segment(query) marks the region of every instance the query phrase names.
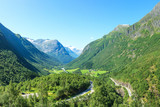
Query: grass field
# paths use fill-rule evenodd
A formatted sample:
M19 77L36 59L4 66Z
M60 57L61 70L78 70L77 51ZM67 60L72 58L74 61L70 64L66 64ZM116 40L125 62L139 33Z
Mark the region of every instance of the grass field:
M89 75L97 77L98 75L107 73L109 71L100 71L86 70L80 70L82 74ZM70 73L74 73L72 72L79 70L79 68L74 69L66 70L67 71Z
M43 70L47 71L52 74L59 74L65 72L62 70L53 69L51 70L45 69Z
M72 73L73 73L78 70L81 71L82 74L87 75L98 77L100 74L104 74L108 72L109 71L98 71L100 70L96 71L92 70L88 70L84 69L86 70L82 70L79 68L75 68L77 69L70 69L66 70L67 72ZM65 73L63 72L65 71L61 70L51 69L53 70L48 70L48 72L50 72L52 74L56 74Z
M93 76L97 77L101 74L104 74L108 72L109 71L93 71L85 70L81 70L82 74L90 75Z
M66 70L67 72L72 73L80 69L81 68L75 68L77 69L72 69Z
M63 73L65 71L61 70L50 70L49 72L53 74L53 73L60 74L58 73Z

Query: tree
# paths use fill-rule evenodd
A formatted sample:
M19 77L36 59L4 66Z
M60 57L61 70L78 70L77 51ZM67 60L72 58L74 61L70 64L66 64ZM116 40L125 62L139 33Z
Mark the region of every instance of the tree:
M15 87L13 83L12 82L11 80L10 83L11 84L9 84L7 92L8 92L9 98L9 105L10 107L14 106L14 104L19 95L19 91L15 89Z
M40 106L43 107L47 107L48 97L48 93L46 88L46 84L41 82L41 84L39 86L39 91L38 95L40 100Z

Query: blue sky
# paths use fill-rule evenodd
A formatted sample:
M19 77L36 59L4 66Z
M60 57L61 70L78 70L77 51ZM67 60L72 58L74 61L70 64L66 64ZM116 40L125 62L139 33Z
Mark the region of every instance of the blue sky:
M15 33L21 34L24 37L28 37L34 39L56 39L60 41L64 45L70 45L78 48L82 48L92 41L100 38L111 31L119 24L132 24L138 21L149 12L150 12L155 5L160 1L158 0L0 0L0 21L3 25L7 27Z

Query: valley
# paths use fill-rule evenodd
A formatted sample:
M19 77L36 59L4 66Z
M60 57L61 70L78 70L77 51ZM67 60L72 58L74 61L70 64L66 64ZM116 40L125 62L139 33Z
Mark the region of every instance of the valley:
M124 24L119 25L107 34L100 38L96 39L90 35L90 43L85 46L83 50L67 45L67 38L64 43L63 38L59 37L62 42L56 39L46 39L37 38L33 36L34 39L29 38L24 35L17 34L10 30L2 24L0 24L0 107L159 107L160 105L160 31L160 1L151 11L140 20L135 23L135 21L132 25ZM69 27L63 28L60 22L53 30L57 29L62 27L64 32L60 29L61 33L55 33L55 35L59 34L60 36L67 32L71 33L71 31L77 33L76 35L81 35L74 30L68 31L67 28ZM73 34L73 42L67 34L70 42L77 43L84 40L74 41L79 38ZM37 35L41 34L39 30ZM64 22L64 26L68 22ZM72 27L72 29L76 26Z

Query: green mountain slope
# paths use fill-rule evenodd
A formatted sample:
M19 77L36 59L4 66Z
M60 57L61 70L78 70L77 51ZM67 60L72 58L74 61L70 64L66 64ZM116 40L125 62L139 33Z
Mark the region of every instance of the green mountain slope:
M0 31L0 85L4 85L9 84L9 81L12 80L13 82L17 82L24 81L28 79L32 79L37 76L38 76L38 71L35 67L28 63L25 59L14 53L15 51L12 47L6 40L3 34Z
M131 84L133 89L140 99L141 98L146 104L157 106L158 102L159 104L160 86L160 66L159 68L160 60L160 33L157 33L150 37L150 36L143 38L145 37L139 37L136 41L132 42L135 44L133 46L138 50L141 52L141 56L140 56L134 61L128 64L122 69L118 72L115 72L111 75L114 77L118 80L120 80L124 82L128 82Z
M72 67L78 67L86 69L92 69L90 68L99 69L109 70L110 71L120 67L123 65L122 61L127 61L125 62L132 60L132 58L125 57L120 57L119 55L123 52L127 45L130 39L129 37L125 35L125 29L127 29L127 26L125 25L119 25L115 30L110 33L109 34L104 36L104 37L89 44L85 47L81 55L76 59L67 65L67 66Z
M56 58L49 56L46 54L38 50L34 45L24 38L23 39L20 35L16 35L8 29L1 24L0 25L0 31L2 32L6 39L8 43L10 43L12 47L15 51L15 53L22 57L24 57L27 61L35 66L40 70L40 74L48 74L48 72L43 71L43 68L51 68L60 64L60 63Z
M160 15L158 13L160 10L160 3L158 3L151 12L138 22L130 26L124 25L120 25L116 27L113 31L106 35L102 38L95 41L94 41L86 46L83 51L79 58L76 59L67 65L67 67L71 67L75 68L76 67L80 67L86 69L94 68L95 69L102 69L112 71L116 71L120 69L123 66L135 60L139 57L142 56L140 55L146 51L142 48L146 46L140 46L139 49L141 50L136 49L136 47L132 46L132 42L136 41L138 39L136 38L143 37L152 36L154 33L159 32L160 32L160 23L158 23L160 19Z
M124 26L119 26L107 35L106 35L102 38L91 43L87 45L83 51L83 52L80 57L76 59L67 65L67 67L75 68L78 67L86 69L102 69L106 70L111 71L113 75L112 76L118 80L129 82L132 86L132 87L135 91L136 94L139 101L143 101L144 102L146 106L159 106L160 86L159 68L160 60L160 32L160 3L159 3L153 8L154 9L138 22L128 27Z

